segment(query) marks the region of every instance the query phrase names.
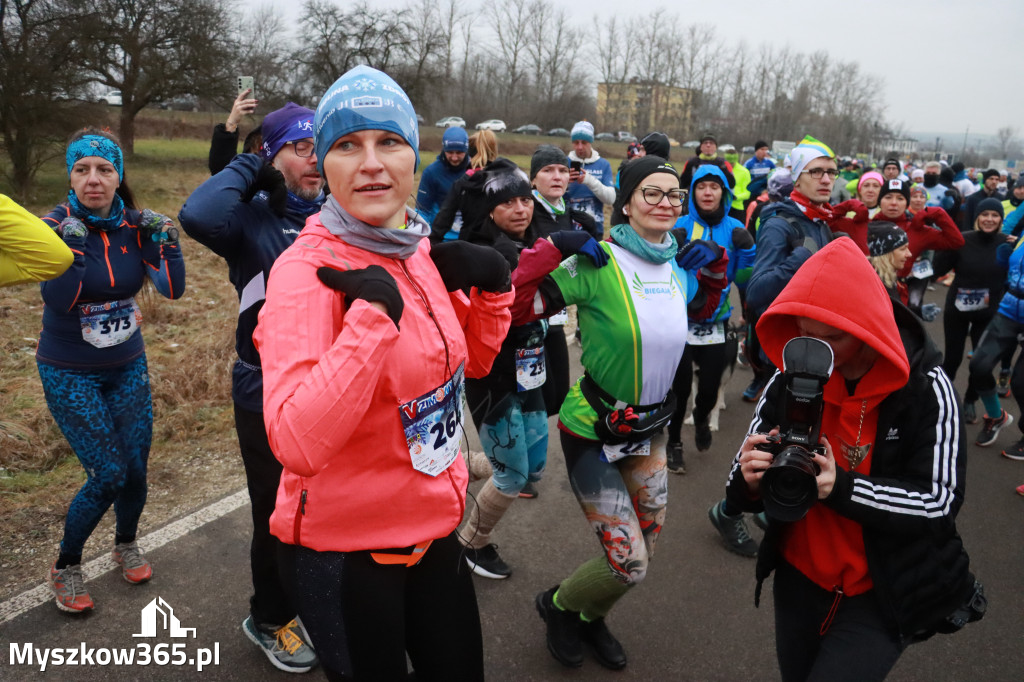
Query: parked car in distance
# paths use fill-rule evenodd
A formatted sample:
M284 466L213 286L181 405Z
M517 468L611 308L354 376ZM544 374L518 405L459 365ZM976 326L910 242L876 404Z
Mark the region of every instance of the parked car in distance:
M754 154L756 150L753 146L744 146L741 150L743 154Z
M595 135L595 140L600 141L616 141L616 137L613 133L603 132Z
M490 119L476 124L475 128L478 130L490 130L494 132L503 132L506 130L506 126L505 122L499 119Z
M547 136L570 137L571 135L570 131L564 128L554 128L547 131L546 134Z
M542 130L537 124L525 124L514 129L511 133L517 134L540 135L544 132Z
M190 95L182 95L159 103L159 107L166 110L185 111L199 111L198 107L199 103L197 97Z
M627 131L618 131L615 136L617 141L629 143L637 141L637 138L631 133Z
M111 90L98 96L95 101L105 103L110 106L122 106L123 103L121 91Z
M444 128L453 127L455 126L464 128L466 124L463 118L456 116L448 116L439 120L435 123L435 127Z
M425 124L425 120L421 114L417 114L417 121L419 125L421 125Z

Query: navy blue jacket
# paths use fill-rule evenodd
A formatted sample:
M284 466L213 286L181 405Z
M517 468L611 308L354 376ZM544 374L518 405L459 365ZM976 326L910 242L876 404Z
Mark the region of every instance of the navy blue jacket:
M756 243L756 258L746 292L747 305L756 317L763 313L779 294L798 269L812 254L812 250L803 245L793 247L793 243L798 240L809 246L815 251L832 240L832 231L825 223L809 219L796 203L788 199L767 205L762 208ZM784 216L791 218L803 233L797 236L796 228Z
M111 326L135 325L135 331L121 343L99 348L85 340L85 334L103 334L98 327L87 332L83 328L84 305L103 304L132 298L139 292L148 276L162 296L172 299L179 298L185 290L185 268L183 256L177 243L159 244L150 240L142 241L138 227L140 211L125 208L122 224L112 230L90 229L85 237L68 239L67 243L75 256L71 267L61 275L40 285L44 304L43 325L36 357L40 363L61 367L81 369L101 369L122 366L144 354L144 341L135 316L116 316L103 325L108 333ZM42 219L54 229L73 212L67 204L60 204Z
M457 167L449 164L441 151L434 161L423 170L419 185L416 202L416 208L428 224L432 224L452 186L465 172L469 166L469 154L465 155L462 162Z
M240 302L236 336L237 361L233 369L232 398L241 408L254 412L263 412L261 361L252 339L265 298L266 285L272 265L280 254L292 244L304 226L307 217L319 211L318 207L304 212L296 210L291 201L285 218L276 216L267 205L265 193L260 192L247 204L240 199L255 179L263 161L258 155L240 153L225 168L198 187L187 200L178 216L183 229L192 237L226 260L229 267L229 279L236 289Z

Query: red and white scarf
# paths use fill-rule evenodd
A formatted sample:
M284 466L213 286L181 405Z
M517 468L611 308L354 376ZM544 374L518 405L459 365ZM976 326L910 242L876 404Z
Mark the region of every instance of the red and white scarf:
M797 190L793 190L790 197L800 208L803 213L813 220L821 220L829 224L835 219L835 215L831 205L827 202L823 203L814 203Z

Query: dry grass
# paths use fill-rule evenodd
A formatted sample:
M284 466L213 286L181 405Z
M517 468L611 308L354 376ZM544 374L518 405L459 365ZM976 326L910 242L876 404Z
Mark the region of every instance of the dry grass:
M183 234L182 243L187 271L185 296L176 301L167 301L148 284L139 297L152 386L154 429L149 469L149 498L142 522L143 533L245 484L237 454L230 395L230 372L234 357L234 330L238 299L227 278L227 266L222 260ZM43 307L37 284L0 289L0 549L0 599L38 580L55 554L68 504L86 476L49 413L38 377L34 356ZM170 142L161 139L139 141L136 157L128 163L129 178L140 204L174 217L190 191L208 177L204 162L209 143L199 140ZM65 188L62 168L57 164L44 169L39 188L50 188L49 203L29 203L26 207L41 216L60 200ZM107 550L113 533L110 513L86 547L86 556Z

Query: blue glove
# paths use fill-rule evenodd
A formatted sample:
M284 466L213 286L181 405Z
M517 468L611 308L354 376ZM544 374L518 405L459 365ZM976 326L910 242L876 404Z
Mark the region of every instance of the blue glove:
M921 308L921 315L922 319L928 322L933 322L941 311L940 307L933 303L926 303Z
M562 254L563 258L567 258L572 255L579 254L586 256L593 262L596 267L600 268L608 263L608 256L596 240L584 231L561 231L551 234L549 238L554 245Z
M713 241L701 240L690 240L678 252L675 258L678 265L685 270L693 270L701 268L721 258L722 254L722 247Z

